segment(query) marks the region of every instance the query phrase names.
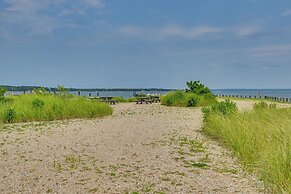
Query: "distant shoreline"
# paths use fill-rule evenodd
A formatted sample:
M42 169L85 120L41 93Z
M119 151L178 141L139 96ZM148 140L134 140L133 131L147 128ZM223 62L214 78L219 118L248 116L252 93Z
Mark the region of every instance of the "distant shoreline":
M80 91L89 92L108 91L167 91L173 91L178 89L155 88L65 88L68 89L70 91ZM34 89L43 88L40 86L14 86L4 85L0 85L0 87L4 87L5 88L9 91L29 91ZM53 87L42 87L49 91L54 91L58 89L54 87Z

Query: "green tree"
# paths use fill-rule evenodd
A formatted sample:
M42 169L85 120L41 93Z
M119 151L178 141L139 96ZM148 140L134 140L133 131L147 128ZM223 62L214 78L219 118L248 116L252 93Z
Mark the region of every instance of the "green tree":
M187 91L192 92L198 95L211 94L211 93L210 89L203 84L199 81L191 81L187 82L188 89L187 90Z

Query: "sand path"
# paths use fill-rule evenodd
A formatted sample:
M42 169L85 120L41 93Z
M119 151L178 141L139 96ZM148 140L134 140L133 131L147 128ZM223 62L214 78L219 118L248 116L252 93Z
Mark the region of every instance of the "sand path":
M5 127L5 132L0 132L0 193L130 193L134 192L143 193L231 193L236 192L247 193L256 193L261 191L262 186L260 182L245 173L227 150L214 141L203 135L202 131L202 114L200 109L163 107L157 104L147 105L138 105L129 103L115 106L114 115L107 118L87 120L77 120L62 122L47 122L27 124L18 124Z

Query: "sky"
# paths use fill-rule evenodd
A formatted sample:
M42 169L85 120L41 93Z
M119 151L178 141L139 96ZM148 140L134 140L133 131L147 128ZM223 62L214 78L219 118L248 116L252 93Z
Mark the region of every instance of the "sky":
M53 87L60 84L66 87L89 88L145 88L149 87L168 88L184 88L187 81L192 80L200 80L211 88L291 88L291 0L285 0L0 0L0 85L32 85Z

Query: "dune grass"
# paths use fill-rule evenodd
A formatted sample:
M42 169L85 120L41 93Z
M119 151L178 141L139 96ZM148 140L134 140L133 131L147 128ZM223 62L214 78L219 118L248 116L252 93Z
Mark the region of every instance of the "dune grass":
M123 103L128 102L128 99L127 99L123 97L113 97L113 100L117 100L119 103Z
M199 106L201 107L211 105L217 102L214 95L210 94L200 95L195 94L195 93L180 91L172 91L174 92L170 92L166 95L161 98L161 101L162 105L170 106L185 107L194 107Z
M137 99L137 97L130 97L129 99L128 97L128 102L135 102Z
M283 109L269 108L263 106L252 111L240 113L224 114L218 112L218 111L206 114L205 121L204 131L211 136L220 140L226 145L232 149L247 169L255 173L276 192L281 193L291 193L291 109Z
M0 123L6 123L25 122L34 121L57 120L77 118L91 118L100 117L112 114L113 110L110 106L104 103L94 101L81 97L62 96L58 95L42 94L25 94L27 95L14 96L10 96L6 98L1 100L0 105Z

